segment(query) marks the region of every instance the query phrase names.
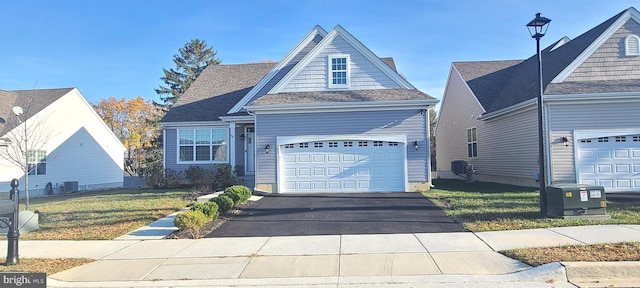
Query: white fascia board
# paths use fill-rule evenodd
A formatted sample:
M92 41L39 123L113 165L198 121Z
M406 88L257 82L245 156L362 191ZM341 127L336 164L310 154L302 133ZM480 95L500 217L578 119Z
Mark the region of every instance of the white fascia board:
M264 105L266 106L250 106L246 107L249 111L267 114L268 112L279 113L298 113L301 111L305 111L305 113L313 113L333 111L351 111L374 110L383 110L398 109L402 108L407 109L426 109L437 104L439 100L435 99L430 99L428 100L414 100L392 101L360 102L336 102L316 103L294 104Z
M479 120L487 121L501 116L507 114L529 108L536 108L537 98L532 98L532 99L501 109L496 111L481 115L478 119Z
M231 114L239 112L273 77L283 68L289 64L293 59L296 56L318 35L325 37L328 33L323 28L318 25L316 25L297 45L284 56L272 70L268 72L266 76L261 79L239 102L227 112Z
M213 127L228 127L230 123L219 121L187 121L183 122L161 122L160 125L164 128L180 128L201 127L206 127L204 126Z
M243 123L253 123L255 120L255 116L249 115L245 115L247 116L220 116L219 118L224 122Z
M403 88L416 89L415 87L393 70L371 51L358 40L338 24L334 29L329 32L316 47L309 52L287 75L268 92L268 94L274 94L278 93L291 82L293 78L324 50L328 45L332 43L337 36L340 36L372 63Z
M337 134L335 135L314 135L292 136L278 136L276 141L278 146L289 144L309 142L316 142L336 140L351 140L356 141L360 140L373 141L382 141L395 142L407 144L406 135L400 134L401 135L395 134Z
M630 19L633 18L635 21L640 23L640 16L637 10L631 8L631 14L629 10L622 15L610 26L575 59L561 72L550 82L553 83L561 83L570 75L585 61L606 41L617 31Z

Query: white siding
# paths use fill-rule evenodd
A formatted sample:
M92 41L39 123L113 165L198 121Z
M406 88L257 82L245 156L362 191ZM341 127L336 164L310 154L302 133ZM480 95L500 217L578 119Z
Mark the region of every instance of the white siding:
M456 177L451 172L451 161L458 160L464 160L472 164L477 172L474 178L478 180L531 186L535 185L534 175L538 170L537 113L535 109L529 108L487 121L477 120L483 111L475 98L456 71L452 69L446 89L436 131L436 149L437 169L439 177L448 178ZM467 142L467 129L477 126L478 148L478 157L472 158L468 157Z
M467 129L477 126L481 121L475 119L484 112L473 95L469 90L464 82L452 66L449 77L438 120L435 137L436 141L436 157L438 176L446 176L451 169L450 163L454 160L464 160L475 164L472 160L467 157ZM478 145L481 147L486 144L479 140ZM482 133L478 130L478 136L481 137Z
M337 36L334 41L291 80L287 86L283 88L281 92L323 91L328 89L327 78L327 63L328 55L335 54L346 54L350 55L350 77L351 81L349 90L379 89L388 88L402 88L341 37Z
M35 123L47 134L48 140L43 148L47 153L47 175L29 175L30 196L42 195L46 182L51 182L54 186L58 184L62 185L64 181L78 181L80 190L122 187L123 181L124 149L122 145L84 99L78 91L74 89L31 118L27 122L28 127ZM0 164L0 191L9 190L8 182L13 178L19 178L21 190L24 189L24 178L22 170L5 161ZM16 129L21 129L22 125Z

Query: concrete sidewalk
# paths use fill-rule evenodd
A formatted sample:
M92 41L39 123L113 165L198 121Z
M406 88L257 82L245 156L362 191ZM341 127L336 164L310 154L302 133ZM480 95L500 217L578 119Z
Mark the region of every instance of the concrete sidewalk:
M555 263L533 268L500 254L496 251L519 248L632 241L640 241L640 225L604 225L474 233L469 232L359 235L342 235L193 239L173 240L141 240L151 234L142 229L131 235L112 241L20 241L20 256L24 258L91 258L97 261L49 276L48 287L310 287L407 287L575 287L568 282L593 284L597 280L602 287L608 284L637 286L640 281L639 262L601 263L569 263L565 265ZM148 230L162 230L152 223ZM6 249L6 241L0 243L0 249ZM598 267L601 274L593 273L593 267Z

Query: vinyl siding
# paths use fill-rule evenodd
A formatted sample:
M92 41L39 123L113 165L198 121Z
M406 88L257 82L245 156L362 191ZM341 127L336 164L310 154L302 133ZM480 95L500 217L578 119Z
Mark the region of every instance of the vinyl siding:
M531 186L535 185L534 174L538 171L537 112L532 108L525 109L486 121L478 120L483 111L473 95L456 71L452 69L446 89L436 131L436 151L438 176L445 178L456 178L451 172L451 161L458 160L464 160L473 165L477 173L474 177L478 180ZM467 129L477 127L478 149L478 157L470 158L467 151Z
M429 146L428 141L426 119L428 113L421 114L420 110L379 111L346 112L291 114L256 114L257 171L256 180L258 184L276 184L278 148L276 140L278 136L329 135L376 134L407 135L407 158L408 182L424 182L429 181L427 163ZM419 148L417 152L413 146L414 141L419 141ZM267 145L271 146L270 152L266 154L263 149Z
M640 66L640 56L625 56L625 38L631 34L640 35L640 24L632 19L630 19L604 43L570 75L565 81L569 82L574 81L616 80L635 79L640 79L640 69L636 68Z
M438 120L435 137L436 141L436 159L438 175L444 175L448 174L439 172L451 172L450 162L454 160L464 160L474 164L474 159L469 158L467 152L467 129L478 126L481 122L475 119L484 112L457 72L452 67L449 77ZM486 143L479 141L477 146L482 147ZM478 131L478 136L482 135L481 131Z
M573 131L577 130L618 129L628 129L640 127L640 118L636 115L640 109L640 102L614 103L607 103L601 100L600 103L580 104L578 103L549 105L547 110L550 130L550 136L552 167L553 174L552 179L555 182L572 182L576 181L574 160ZM562 137L568 137L570 145L566 148L561 140Z
M314 59L289 82L287 86L283 88L281 92L323 91L328 89L328 77L327 73L328 55L335 54L346 54L350 55L350 90L382 89L387 88L402 88L391 79L382 71L341 37L337 36L331 44Z
M44 187L50 181L54 187L58 185L62 186L67 181L77 181L79 190L101 189L123 187L124 148L120 142L111 132L78 91L74 89L26 121L30 131L35 131L39 134L44 145L42 149L47 151L47 170L45 175L29 175L29 182L30 197L44 196ZM4 192L10 189L9 183L12 178L17 178L20 183L19 189L24 190L25 181L22 170L0 158L0 192ZM24 129L24 126L18 126L16 130Z

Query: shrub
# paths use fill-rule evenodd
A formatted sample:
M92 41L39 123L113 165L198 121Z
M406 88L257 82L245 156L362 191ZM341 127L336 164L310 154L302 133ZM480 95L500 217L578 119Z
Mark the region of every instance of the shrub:
M200 232L198 232L204 225L208 220L206 216L200 211L189 210L179 214L174 218L174 224L180 231L187 230L191 230L195 237Z
M231 165L227 164L221 164L223 165L218 165L215 172L214 179L213 187L215 191L220 191L230 186L236 185L241 183L240 179L234 176L233 170Z
M224 193L231 192L229 193L233 192L239 196L238 203L242 203L247 201L251 196L252 194L250 189L245 186L239 185L235 185L229 187L225 189Z
M207 217L208 220L213 220L217 218L219 216L218 207L217 203L209 201L205 203L195 203L195 204L191 206L190 211L198 211L200 212Z
M233 199L234 204L237 204L241 203L241 197L238 193L237 191L229 190L225 190L223 194L221 196L223 195L229 197L232 201Z
M222 194L209 200L209 201L214 202L218 205L220 213L225 213L232 209L234 205L234 201L229 197L226 195Z
M195 190L206 193L211 192L213 188L214 173L213 169L204 169L198 166L191 166L185 170L185 174L186 178L190 181L193 186Z
M178 188L182 184L184 176L182 172L169 169L164 170L161 162L151 164L140 172L141 177L145 179L146 184L150 187L155 188Z

